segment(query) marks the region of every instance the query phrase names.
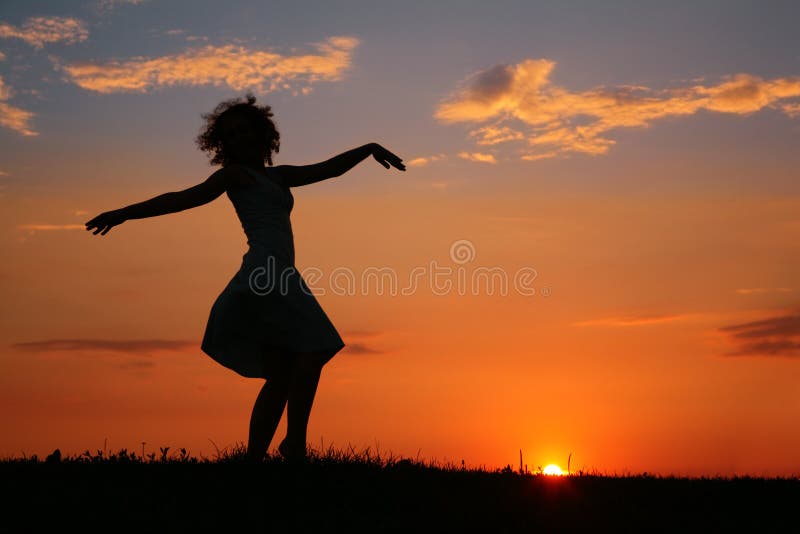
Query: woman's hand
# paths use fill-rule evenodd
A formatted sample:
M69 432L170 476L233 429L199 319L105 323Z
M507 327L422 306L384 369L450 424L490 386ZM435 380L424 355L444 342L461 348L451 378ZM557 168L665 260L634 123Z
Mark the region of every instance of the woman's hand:
M104 235L113 227L122 224L126 220L122 213L122 210L114 210L112 211L104 212L85 223L87 232L95 228L93 235L99 234Z
M378 162L386 168L389 169L390 165L402 171L405 171L405 165L401 162L403 160L377 143L372 143L372 155Z

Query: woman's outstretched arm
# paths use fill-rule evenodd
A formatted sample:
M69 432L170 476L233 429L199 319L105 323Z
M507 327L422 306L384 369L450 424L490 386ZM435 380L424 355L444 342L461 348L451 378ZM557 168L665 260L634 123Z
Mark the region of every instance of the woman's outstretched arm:
M230 185L254 179L234 166L228 166L215 171L206 181L181 191L164 193L145 201L127 206L123 208L102 213L96 217L85 223L87 230L95 229L93 235L99 234L104 235L114 226L121 224L127 220L153 217L185 210L205 204L212 201L221 195Z
M293 187L305 185L340 176L371 155L388 170L392 166L404 172L405 166L400 158L377 143L369 143L340 154L322 162L310 165L299 166L281 165L274 167L275 171L286 181L286 185Z

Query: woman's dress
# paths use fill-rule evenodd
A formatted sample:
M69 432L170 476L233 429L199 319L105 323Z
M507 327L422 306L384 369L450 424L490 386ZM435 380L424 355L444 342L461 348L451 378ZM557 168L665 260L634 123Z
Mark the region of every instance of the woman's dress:
M247 238L248 250L243 257L241 266L216 299L211 309L201 346L203 352L222 365L246 377L270 378L275 372L285 369L295 353L314 352L325 354L324 364L346 345L295 267L294 247L290 216L294 201L290 188L276 181L275 170L266 166L263 172L246 168L256 179L256 183L227 191Z

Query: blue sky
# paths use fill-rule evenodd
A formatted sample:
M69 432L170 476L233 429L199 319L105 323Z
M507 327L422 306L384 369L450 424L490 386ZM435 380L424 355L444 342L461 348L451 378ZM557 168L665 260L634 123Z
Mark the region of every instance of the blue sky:
M420 3L302 2L272 6L264 2L236 2L232 8L217 2L163 2L148 0L137 3L5 2L0 10L1 21L20 27L31 16L71 16L85 21L90 38L74 44L54 42L38 50L19 39L0 39L6 59L0 63L0 74L16 93L13 103L34 113L39 139L24 139L4 128L0 133L8 152L5 167L17 168L41 150L61 159L69 153L129 145L131 158L161 158L187 164L200 158L192 154L191 136L200 125L199 114L221 99L243 93L227 87L195 86L154 87L146 93L97 94L65 81L48 55L63 63L105 61L178 54L193 46L237 43L255 49L308 52L312 44L338 34L356 37L360 43L353 51L348 72L339 82L318 82L310 95L295 96L282 90L260 96L273 105L285 138L279 162L298 163L330 156L352 146L376 139L407 158L472 149L465 126L443 124L432 118L437 106L469 75L502 63L512 64L528 58L546 58L556 62L552 82L574 91L625 84L665 88L699 77L716 83L723 76L742 72L766 78L795 75L800 69L794 21L799 7L791 2L772 3L767 11L758 2L680 3L617 2L613 3L453 2ZM702 149L716 159L737 143L748 143L748 158L789 157L797 121L767 111L745 118L706 113L663 121L645 131L619 130L613 136L620 141L608 155L626 155L625 162L652 162L654 150L665 158L673 150L684 154ZM611 170L598 158L579 156L558 165L583 175L589 159L601 177ZM520 165L510 162L505 174L514 176L540 172L544 163ZM486 171L474 165L461 171L469 175ZM777 177L775 187L789 186ZM42 179L31 175L28 183Z

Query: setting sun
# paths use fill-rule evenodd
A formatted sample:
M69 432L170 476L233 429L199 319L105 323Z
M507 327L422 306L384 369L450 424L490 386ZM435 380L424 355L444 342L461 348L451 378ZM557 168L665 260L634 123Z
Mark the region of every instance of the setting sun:
M549 464L542 470L545 475L557 476L561 476L564 474L562 470L558 465L554 464Z

